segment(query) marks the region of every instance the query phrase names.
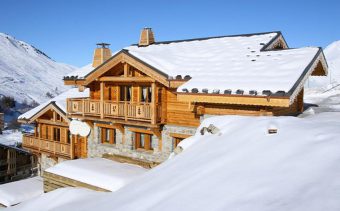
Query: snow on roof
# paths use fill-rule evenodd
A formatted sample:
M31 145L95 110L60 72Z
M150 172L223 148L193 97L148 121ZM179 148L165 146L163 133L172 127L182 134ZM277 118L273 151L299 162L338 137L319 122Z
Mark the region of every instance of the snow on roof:
M311 47L296 49L265 51L260 50L277 34L275 33L249 36L226 37L203 40L177 42L166 44L159 44L143 47L133 46L126 48L133 55L172 77L189 75L193 78L178 88L177 92L183 92L186 88L190 93L192 89L197 88L200 93L204 92L203 89L207 89L209 93L219 93L223 94L225 90L232 90L232 94L239 90L243 90L246 95L252 90L256 90L259 95L265 90L269 90L273 92L282 91L288 92L294 85L310 62L311 62L320 49Z
M185 83L176 90L179 92L190 92L224 94L226 90L228 94L263 95L263 91L271 91L271 93L275 93L279 91L284 94L294 90L296 82L303 83L306 78L300 81L300 76L307 73L303 72L313 60L318 53L320 49L315 47L308 47L297 49L271 50L266 50L267 47L272 45L275 38L283 40L279 32L264 33L207 38L165 42L156 43L145 47L141 47L134 45L124 48L130 54L134 56L168 76L170 80L179 75L182 79L186 76L192 77L189 81ZM74 77L80 79L85 77L95 69L90 64L68 75L68 77Z
M78 91L78 88L72 88L65 92L64 92L61 94L44 103L43 103L27 112L19 116L18 119L29 119L31 118L40 111L52 102L56 102L55 103L60 109L66 113L66 99L69 98L82 98L89 97L89 90L88 88L81 92Z
M121 163L102 158L88 158L86 159L81 159L66 161L58 164L53 167L47 169L46 171L55 174L69 178L111 191L115 191L121 188L135 179L149 170L143 168L139 166L123 163Z
M92 65L92 63L89 64L84 66L66 75L66 77L78 77L76 78L81 79L83 78L88 74L95 69Z
M43 188L43 182L42 178L38 177L34 177L32 178L26 179L0 185L0 204L2 204L8 207L22 202L32 198L40 195L44 193Z

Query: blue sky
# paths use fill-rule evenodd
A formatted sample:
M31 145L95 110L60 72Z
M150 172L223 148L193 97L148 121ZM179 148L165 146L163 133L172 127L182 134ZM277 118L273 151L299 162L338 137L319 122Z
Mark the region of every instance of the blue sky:
M315 46L325 47L333 41L340 40L340 0L311 0L307 1L289 0L282 1L252 0L235 0L231 1L209 0L204 1L184 0L164 0L154 1L150 0L124 1L94 0L1 0L0 5L0 32L4 32L33 45L46 53L55 60L80 67L91 62L93 51L97 42L109 42L113 51L134 43L138 42L140 30L144 27L152 27L157 41L172 40L211 36L272 31L278 30L282 31L290 47Z

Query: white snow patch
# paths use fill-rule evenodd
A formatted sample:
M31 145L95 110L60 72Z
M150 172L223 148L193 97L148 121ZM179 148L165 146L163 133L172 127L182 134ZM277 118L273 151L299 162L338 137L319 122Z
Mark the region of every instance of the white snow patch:
M102 158L88 158L86 159L80 159L62 162L46 170L48 172L56 174L79 181L98 187L108 190L112 191L116 191L137 178L149 170L143 168L139 166L123 163L121 163Z
M32 178L26 179L0 185L0 204L7 206L7 207L15 205L27 200L38 196L44 193L43 188L43 182L42 178L38 177L34 177Z

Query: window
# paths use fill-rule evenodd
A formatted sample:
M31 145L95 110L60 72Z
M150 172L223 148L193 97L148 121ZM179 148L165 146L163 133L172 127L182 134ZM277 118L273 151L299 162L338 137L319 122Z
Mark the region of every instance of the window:
M62 119L60 115L58 114L56 114L56 121L62 121Z
M101 128L101 143L114 144L116 144L116 133L115 129L105 128Z
M184 141L184 138L174 137L174 150L183 139Z
M71 134L69 130L67 132L67 143L70 144L71 142Z
M135 148L136 149L153 150L152 142L152 138L151 134L148 134L135 132L134 136Z
M131 101L132 91L132 90L131 86L120 86L120 101Z
M173 139L173 151L176 148L181 141L191 136L192 135L184 134L174 133L170 133L170 135Z
M60 128L53 128L53 139L54 141L58 141L59 143L60 139Z
M151 87L141 87L141 102L151 102L152 95L151 91Z

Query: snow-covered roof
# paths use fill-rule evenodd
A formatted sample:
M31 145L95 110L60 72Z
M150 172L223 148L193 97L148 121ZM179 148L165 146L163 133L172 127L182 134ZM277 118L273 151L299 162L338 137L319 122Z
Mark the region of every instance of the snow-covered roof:
M32 178L26 179L14 182L4 184L0 185L0 204L1 204L8 207L22 202L32 198L40 195L44 193L43 188L43 181L41 177L34 177Z
M88 74L95 69L92 65L92 63L88 64L66 75L66 77L77 77L77 79L81 79L85 77Z
M48 172L62 176L82 182L88 184L108 190L115 191L121 188L143 174L148 171L148 170L138 166L125 163L121 163L102 158L88 158L86 159L81 159L66 161L58 164L46 170Z
M57 107L62 111L65 113L66 113L66 99L69 98L84 98L89 97L89 90L88 88L81 92L78 91L78 88L72 88L53 98L44 103L43 103L36 107L23 114L18 117L19 120L27 120L31 118L36 114L42 110L44 108L53 102L54 102Z
M134 45L124 48L123 51L135 57L161 73L170 80L178 77L183 78L188 75L189 80L177 89L178 92L208 93L223 94L238 94L238 91L245 95L266 95L263 91L279 92L285 94L293 95L293 91L297 89L297 83L302 84L306 78L312 72L306 72L307 68L311 68L317 57L322 52L320 48L314 47L309 47L294 49L272 50L276 42L280 42L283 47L287 47L285 42L280 32L265 33L216 37L186 40L163 42L156 43L145 47ZM96 69L89 65L68 75L69 78L84 79ZM321 61L326 67L325 62Z

